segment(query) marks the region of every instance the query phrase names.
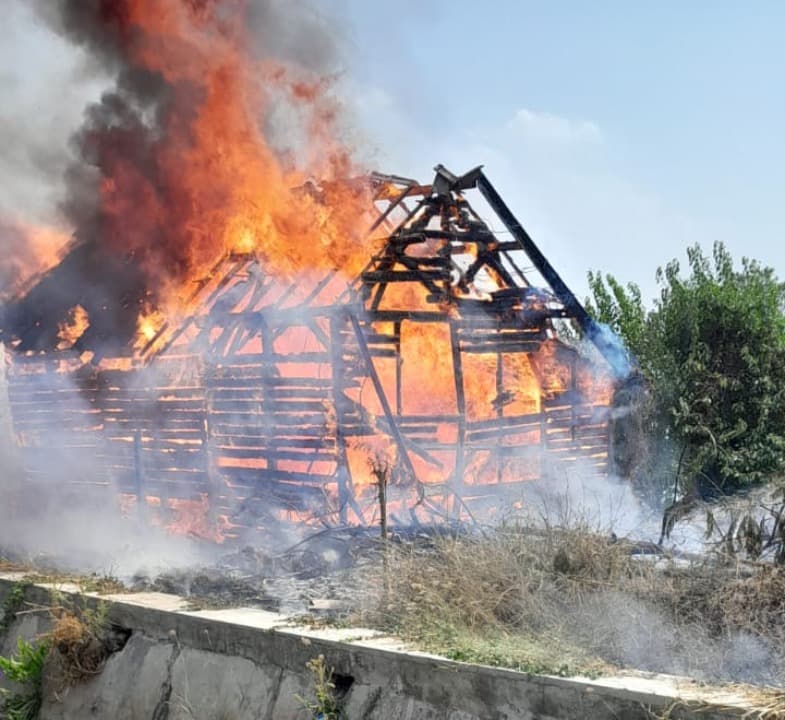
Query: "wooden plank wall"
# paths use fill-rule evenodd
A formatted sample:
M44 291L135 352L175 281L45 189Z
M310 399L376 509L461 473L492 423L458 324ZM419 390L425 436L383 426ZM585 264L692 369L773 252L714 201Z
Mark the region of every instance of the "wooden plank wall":
M332 379L328 369L324 378L300 372L278 373L269 356L239 355L224 359L205 373L205 390L208 401L208 440L213 470L220 484L230 489L235 506L250 499L263 500L268 510L274 508L281 513L302 513L317 514L325 511L327 493L336 482L337 456L335 426L331 421L332 395ZM288 362L304 358L287 355Z
M285 513L335 513L327 497L336 498L341 455L337 439L334 385L331 366L320 357L294 358L320 361L319 372L279 372L275 365L283 359L241 354L207 367L197 357L160 359L152 372L105 371L90 375L46 371L46 364L10 374L9 390L14 428L20 440L29 480L56 483L59 487L91 493L100 488L140 498L156 498L165 509L171 500L197 500L208 496L214 514L231 515L254 500L253 509L237 522L251 526L267 517L283 517ZM496 462L521 461L536 463L543 448L550 458L566 465L581 463L603 474L608 471L608 407L586 405L568 394L544 401L542 413L465 422L465 451L467 464L478 454L494 455ZM458 422L457 416L406 415L395 419L411 453L427 459L434 453L453 451L455 445L440 439L439 426ZM344 428L344 433L373 433L367 423L355 421ZM476 497L497 492L491 483L469 491ZM385 431L384 419L377 419L376 430ZM535 438L533 442L521 442L521 437Z
M55 493L70 494L82 490L90 492L109 487L110 480L106 466L95 460L104 450L104 441L102 435L103 419L98 400L98 382L93 378L78 378L48 370L44 364L34 367L25 363L24 373L11 373L8 380L8 390L13 428L18 440L27 480L35 484L45 484Z
M183 381L178 372L182 365L159 368L153 373L110 370L88 374L47 371L44 362L37 366L26 362L23 372L12 373L8 381L14 429L18 437L28 478L52 486L73 489L80 486L101 486L118 493L159 499L162 507L167 507L169 498L195 500L212 490L208 478L205 390L201 380Z

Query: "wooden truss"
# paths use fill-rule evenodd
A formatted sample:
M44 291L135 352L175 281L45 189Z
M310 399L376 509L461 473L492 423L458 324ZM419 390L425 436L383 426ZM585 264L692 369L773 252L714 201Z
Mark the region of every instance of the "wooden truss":
M499 197L479 167L459 178L439 165L432 185L378 173L370 176L378 216L367 239L374 252L363 273L348 282L336 271L314 280L286 283L266 272L263 258L236 254L221 261L193 293L193 315L176 327L165 325L140 353L143 369L85 373L66 379L41 367L15 372L11 380L12 415L33 473L43 445L69 456L88 446L100 470L93 477L143 505L153 496L166 512L182 499L207 498L212 515L231 517L234 526L254 526L284 517L326 522L371 523L375 504L372 463L387 463L393 521L406 522L474 514L502 494L514 498L518 484L574 462L605 473L608 461L608 396L598 397L589 362L560 338L560 325L574 324L611 363L614 359L596 326ZM507 231L501 240L465 197L477 188ZM529 282L532 271L543 277L542 288Z

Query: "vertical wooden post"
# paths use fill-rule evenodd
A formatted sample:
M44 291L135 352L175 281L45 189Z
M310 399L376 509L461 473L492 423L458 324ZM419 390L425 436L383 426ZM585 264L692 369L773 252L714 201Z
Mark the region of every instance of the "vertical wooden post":
M143 520L147 514L146 499L143 485L144 483L144 477L142 465L142 445L141 430L138 425L134 431L133 442L134 470L134 482L135 492L137 499L137 509L140 516Z
M207 402L205 397L205 414L202 422L200 426L202 447L202 453L204 461L204 469L207 487L208 503L208 524L211 529L217 528L217 521L218 517L217 508L220 496L220 489L218 483L218 476L216 470L212 451L211 451L209 439L209 413L207 410Z
M387 529L387 485L389 470L386 466L378 469L376 473L377 479L378 497L380 512L380 528L382 541L386 550L388 536Z
M576 443L577 436L576 419L576 404L578 397L577 388L576 365L576 355L571 353L569 366L570 370L570 390L569 394L570 398L570 439L573 446L573 452L577 452L579 448L579 443Z
M499 419L503 418L503 413L504 403L502 399L502 395L504 391L503 380L503 372L502 355L501 351L497 351L496 380L497 416ZM497 483L501 483L503 476L503 456L501 450L501 445L503 441L504 435L500 434L497 441L496 458ZM501 422L498 427L501 431Z
M339 318L334 314L329 318L330 338L330 349L332 380L331 386L333 410L335 414L336 452L336 474L339 508L339 521L345 525L348 521L348 508L354 499L346 448L346 442L342 430L342 421L343 409L342 405L343 383L345 369L342 357L343 351Z
M266 378L270 378L275 374L276 370L273 358L273 346L274 340L273 335L267 322L263 315L260 315L259 321L262 344L262 375ZM263 416L262 422L272 422L273 415L268 413L269 406L274 403L275 398L270 398L269 386L264 386L262 396L261 408ZM269 453L267 459L268 470L277 470L277 461L274 453Z
M457 323L452 318L449 322L454 379L456 392L456 406L458 417L458 432L456 444L456 452L453 485L454 498L453 510L458 518L460 516L461 502L464 484L465 462L466 406L461 351Z
M396 390L396 415L400 417L402 414L402 366L403 362L402 353L401 331L402 325L401 320L394 323L394 329L396 357L396 372L395 376Z
M391 583L389 563L389 553L387 519L387 485L391 469L385 458L381 457L376 457L372 459L372 471L377 480L377 485L380 519L380 526L383 558L383 570L385 589L385 593L389 595L391 588Z
M540 467L538 475L541 480L543 476L543 467L548 467L548 460L547 456L548 450L548 442L547 431L548 427L547 420L547 414L545 408L543 407L542 392L540 392L540 442L539 463Z

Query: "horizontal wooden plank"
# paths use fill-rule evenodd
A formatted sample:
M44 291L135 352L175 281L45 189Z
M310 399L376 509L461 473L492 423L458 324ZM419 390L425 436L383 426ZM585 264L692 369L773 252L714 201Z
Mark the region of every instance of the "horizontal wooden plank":
M204 391L204 385L186 385L169 386L161 385L151 385L146 387L118 388L109 389L101 393L101 397L122 400L140 400L152 398L161 398L184 399L200 396Z
M336 452L327 452L316 450L292 450L268 447L263 449L257 448L243 448L227 446L219 446L214 448L213 453L215 458L275 460L293 460L307 462L335 461L337 456Z
M211 437L210 446L216 448L237 446L273 450L279 448L335 448L336 444L335 439L321 436L317 439L311 438L283 438L255 435L238 435L216 435Z
M103 439L108 446L133 447L138 437L142 446L159 447L165 447L169 446L173 448L188 446L199 446L205 439L205 435L200 432L185 431L176 433L141 433L141 434L105 433Z
M369 283L422 282L437 282L450 281L450 273L448 269L438 270L409 270L387 271L371 271L363 273L363 281Z
M286 428L282 427L277 428L248 425L244 426L234 426L234 432L231 426L219 426L215 428L215 434L210 437L230 438L235 437L247 437L266 438L270 440L278 439L282 442L291 443L294 439L305 438L311 438L332 437L331 432L323 426L291 427Z
M307 493L308 486L314 487L335 482L335 476L319 474L266 469L222 467L217 470L217 474L228 478L234 483L250 485L269 482L283 485L290 484L290 490L296 493L300 485L303 485L302 492Z
M499 342L471 343L461 341L460 346L461 351L468 354L485 354L508 353L535 353L539 351L541 343L537 342L526 342L522 341L512 342Z
M458 337L461 343L498 343L537 342L545 339L545 333L537 329L526 329L516 328L512 330L506 330L494 327L484 328L463 328L458 325Z
M588 447L605 447L607 450L607 438L594 438L587 440L576 438L547 438L547 446L549 449L556 448L564 448L571 447L575 448Z
M369 347L368 350L369 354L373 357L388 358L393 358L397 357L399 353L395 348L391 348Z
M263 413L267 414L324 411L326 406L324 400L313 400L289 399L277 400L271 399L238 399L223 401L212 401L210 408L211 413L232 412L251 413Z
M282 425L289 427L296 426L322 426L326 424L327 415L325 412L317 413L273 412L254 412L250 413L237 411L233 412L224 411L210 413L209 421L210 427L222 427L226 424L238 426L255 426L272 427Z
M364 332L364 335L367 345L375 345L380 344L385 345L389 344L396 345L399 343L399 339L395 335L373 332ZM354 333L347 333L350 338Z
M439 425L432 425L396 423L401 432L407 435L435 435L439 429ZM387 422L383 423L385 429L387 426Z
M207 473L201 470L162 468L146 468L143 474L144 482L152 482L156 481L167 482L186 482L203 483L207 482Z
M237 388L228 389L216 388L211 390L208 400L213 402L220 401L267 399L273 399L277 401L296 400L327 400L332 394L331 388L296 388L261 386L259 387Z
M242 377L249 375L262 375L269 374L273 366L283 363L320 363L329 361L331 355L325 350L310 351L280 353L282 352L274 352L264 355L240 355L232 356L231 363L223 363L210 369L208 378L216 378L237 376Z
M81 407L96 406L99 402L102 396L86 396L80 393L38 392L40 393L26 393L15 396L9 395L9 399L12 407L24 408L30 406L51 404L56 403L64 406Z
M163 447L151 445L141 445L138 450L140 456L143 462L147 462L158 458L162 461L171 462L199 460L204 461L206 458L205 446L195 444L188 446L174 446L168 445Z
M174 499L201 500L204 495L210 492L210 485L203 481L185 480L187 481L167 480L160 478L146 478L142 486L143 496ZM135 494L133 484L125 484L131 494Z
M205 388L210 391L217 389L234 389L250 385L252 381L260 387L299 388L331 388L332 380L327 377L299 377L263 376L258 373L248 376L234 376L228 373L220 373L216 370L214 375L208 378Z
M146 428L150 431L156 428L161 428L175 431L184 430L201 431L205 426L208 417L191 414L167 417L163 424L160 419L150 418L136 418L123 415L115 415L104 418L105 427L111 429L123 428L132 431L136 428Z
M467 431L466 436L466 441L471 442L480 441L493 438L502 439L506 437L538 432L540 428L539 424L534 424L530 426L520 425L508 426L502 425L496 428L492 428L484 430L471 431Z
M469 420L466 424L466 428L471 431L503 427L522 426L539 426L544 417L539 413L531 413L533 414L511 415L480 420Z
M116 399L109 402L103 402L100 406L104 409L124 410L142 407L152 411L195 410L205 407L205 396L197 396L196 397L167 399L153 398L144 400L122 399Z
M14 421L13 425L16 432L26 437L32 435L54 438L63 437L84 437L92 435L99 435L102 431L102 425L88 424L78 424L72 420L68 425L61 422L41 421Z
M12 408L11 416L13 420L20 422L44 421L48 418L61 422L73 420L78 422L88 419L100 419L101 415L100 411L92 408L66 407L55 404L51 404L47 406L37 406L27 409L20 409Z

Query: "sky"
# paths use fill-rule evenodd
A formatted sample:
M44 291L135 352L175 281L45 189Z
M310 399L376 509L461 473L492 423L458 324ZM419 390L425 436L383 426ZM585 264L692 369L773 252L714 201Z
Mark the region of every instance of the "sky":
M684 260L686 246L724 241L735 257L755 257L785 278L785 141L785 94L781 89L785 57L785 3L774 1L662 0L658 2L490 0L484 3L461 0L399 0L393 4L362 0L320 0L316 7L335 25L342 49L340 91L353 122L351 140L370 167L429 181L438 162L460 174L479 164L559 272L580 297L586 296L586 270L600 270L639 284L648 299L656 296L655 269L675 257ZM23 0L0 0L8 8L0 42L0 132L30 141L5 142L0 150L1 208L41 210L51 199L35 191L35 175L14 171L25 166L50 172L52 152L67 154L67 136L78 125L86 96L96 93L100 78L81 76L79 86L69 82L81 69L72 49L32 22ZM60 144L40 143L42 137L63 139Z
M497 0L485 3L435 0L386 4L347 0L343 8L351 22L350 42L355 80L362 89L366 126L374 128L382 150L394 172L424 176L437 161L460 173L480 163L537 243L580 296L586 292L585 271L595 268L638 283L650 299L658 293L654 271L673 257L685 260L685 247L698 242L708 250L717 239L726 243L734 257L749 256L769 265L785 278L785 94L781 86L785 65L785 3L757 1L662 0L655 2Z

